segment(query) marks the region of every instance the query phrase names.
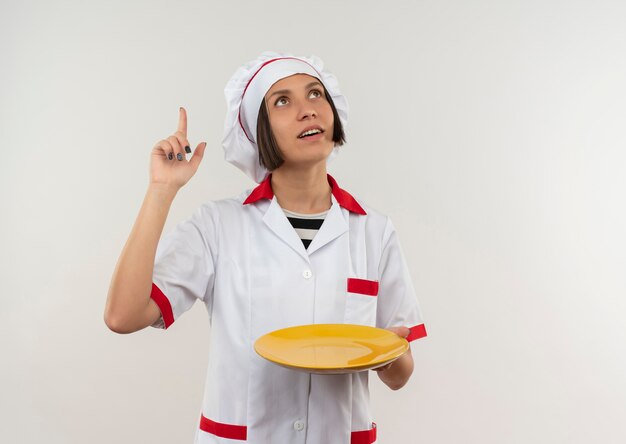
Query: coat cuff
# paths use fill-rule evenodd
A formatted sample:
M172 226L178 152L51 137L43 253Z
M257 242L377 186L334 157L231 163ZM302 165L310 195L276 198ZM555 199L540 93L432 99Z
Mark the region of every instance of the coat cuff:
M424 323L413 327L410 327L410 332L408 336L407 335L406 340L410 342L427 336L427 334Z
M152 289L150 297L152 298L160 309L165 328L166 330L174 321L173 311L169 300L161 290L156 284L152 283Z

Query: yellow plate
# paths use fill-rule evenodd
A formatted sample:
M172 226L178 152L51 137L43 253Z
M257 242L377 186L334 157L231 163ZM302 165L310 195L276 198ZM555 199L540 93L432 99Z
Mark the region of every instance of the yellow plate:
M349 373L373 369L387 364L398 358L409 349L409 344L405 339L387 330L367 326L347 324L317 324L292 327L274 331L259 338L254 345L255 351L262 357L279 365L292 369L315 373L334 374Z

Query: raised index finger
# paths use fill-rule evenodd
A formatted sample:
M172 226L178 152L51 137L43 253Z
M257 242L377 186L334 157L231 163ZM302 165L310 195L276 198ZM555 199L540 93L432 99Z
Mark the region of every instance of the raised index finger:
M186 110L182 107L180 107L179 122L178 127L178 131L182 132L185 136L186 138L187 134L187 119Z

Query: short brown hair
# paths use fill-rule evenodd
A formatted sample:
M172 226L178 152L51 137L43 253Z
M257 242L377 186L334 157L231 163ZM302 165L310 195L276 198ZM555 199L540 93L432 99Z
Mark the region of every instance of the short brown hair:
M275 139L272 131L266 106L265 97L261 103L257 120L257 143L259 150L259 163L270 171L274 170L283 164L284 160ZM324 94L331 107L333 114L333 135L332 139L335 143L335 146L342 146L346 141L345 135L342 124L332 98L324 87Z

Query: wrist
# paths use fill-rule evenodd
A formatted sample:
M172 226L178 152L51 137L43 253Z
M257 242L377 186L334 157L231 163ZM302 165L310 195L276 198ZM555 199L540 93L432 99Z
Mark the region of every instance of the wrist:
M148 189L147 194L151 196L160 200L170 201L169 202L173 201L180 187L172 185L159 183L150 183Z

